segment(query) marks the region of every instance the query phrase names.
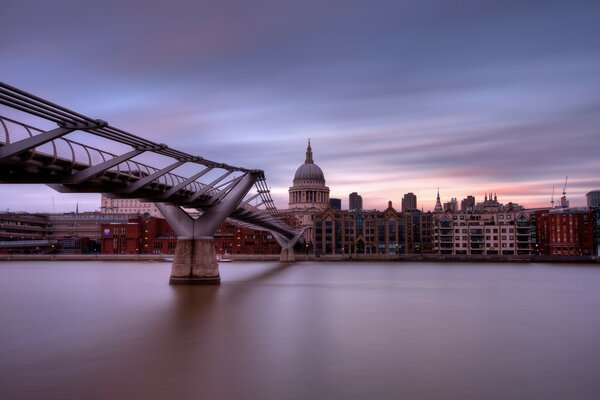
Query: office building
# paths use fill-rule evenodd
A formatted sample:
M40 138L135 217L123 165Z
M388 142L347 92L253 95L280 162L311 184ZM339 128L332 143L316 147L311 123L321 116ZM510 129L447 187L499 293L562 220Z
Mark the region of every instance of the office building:
M600 208L600 190L595 190L588 192L586 195L587 203L587 207L592 208Z
M330 198L330 208L334 209L335 210L341 210L341 199L335 198Z
M473 211L475 207L475 197L470 195L461 201L460 207L460 211L463 212Z
M417 199L416 195L411 192L407 193L406 193L402 199L401 206L401 211L404 212L415 210L417 209Z
M349 195L349 210L353 210L362 209L363 207L363 203L362 196L358 195L358 192L354 192Z

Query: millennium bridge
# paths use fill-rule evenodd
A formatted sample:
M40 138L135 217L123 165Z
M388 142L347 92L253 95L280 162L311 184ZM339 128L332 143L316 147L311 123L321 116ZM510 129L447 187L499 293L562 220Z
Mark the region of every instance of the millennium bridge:
M155 203L176 234L177 241L170 279L171 284L217 284L220 279L213 238L215 232L224 221L237 225L271 232L281 247L280 262L294 262L294 247L304 231L289 224L276 208L268 187L264 171L234 166L189 154L149 140L113 126L105 121L91 118L4 83L0 82L0 104L10 108L11 118L0 115L0 183L13 184L44 184L62 193L101 193L113 198L132 198Z

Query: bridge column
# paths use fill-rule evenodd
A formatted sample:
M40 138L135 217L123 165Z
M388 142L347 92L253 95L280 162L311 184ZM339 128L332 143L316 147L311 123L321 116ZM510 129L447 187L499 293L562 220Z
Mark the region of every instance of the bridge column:
M207 238L186 239L178 238L176 246L170 279L170 284L220 284L220 278L212 236Z
M166 203L156 203L157 207L177 235L177 241L170 279L170 284L220 284L220 278L213 239L213 234L237 206L255 182L254 176L248 173L227 193L219 203L205 210L202 215L194 219L178 206Z
M282 249L281 250L279 262L285 263L294 262L295 258L294 247L304 232L305 229L303 229L296 236L291 239L289 239L280 234L275 232L271 232L274 237Z

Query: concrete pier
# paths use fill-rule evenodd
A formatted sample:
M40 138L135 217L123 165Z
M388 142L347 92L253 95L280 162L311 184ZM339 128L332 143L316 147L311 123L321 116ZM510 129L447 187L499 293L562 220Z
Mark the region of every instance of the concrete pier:
M295 260L295 256L294 249L292 248L282 248L279 261L282 262L294 262Z
M176 246L175 255L173 261L171 274L169 284L220 284L220 278L214 245L212 238L201 238L199 239L179 239Z

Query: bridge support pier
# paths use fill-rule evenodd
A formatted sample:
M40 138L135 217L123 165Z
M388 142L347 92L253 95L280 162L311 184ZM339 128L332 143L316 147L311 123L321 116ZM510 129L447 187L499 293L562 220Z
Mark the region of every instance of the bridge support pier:
M294 247L304 232L304 228L293 238L289 239L280 234L275 232L271 232L273 236L281 247L281 250L279 262L285 263L294 262L295 258Z
M157 207L177 235L177 241L170 279L170 284L220 284L220 278L213 239L212 237L215 232L242 200L255 181L253 174L247 173L235 183L234 187L230 189L220 202L205 210L198 218L194 219L178 206L166 203L156 203Z
M285 263L290 262L294 262L295 260L295 254L293 248L282 248L280 255L279 263L280 262Z
M178 239L176 246L170 279L170 284L220 284L220 278L213 239L211 238L201 238L199 239Z

